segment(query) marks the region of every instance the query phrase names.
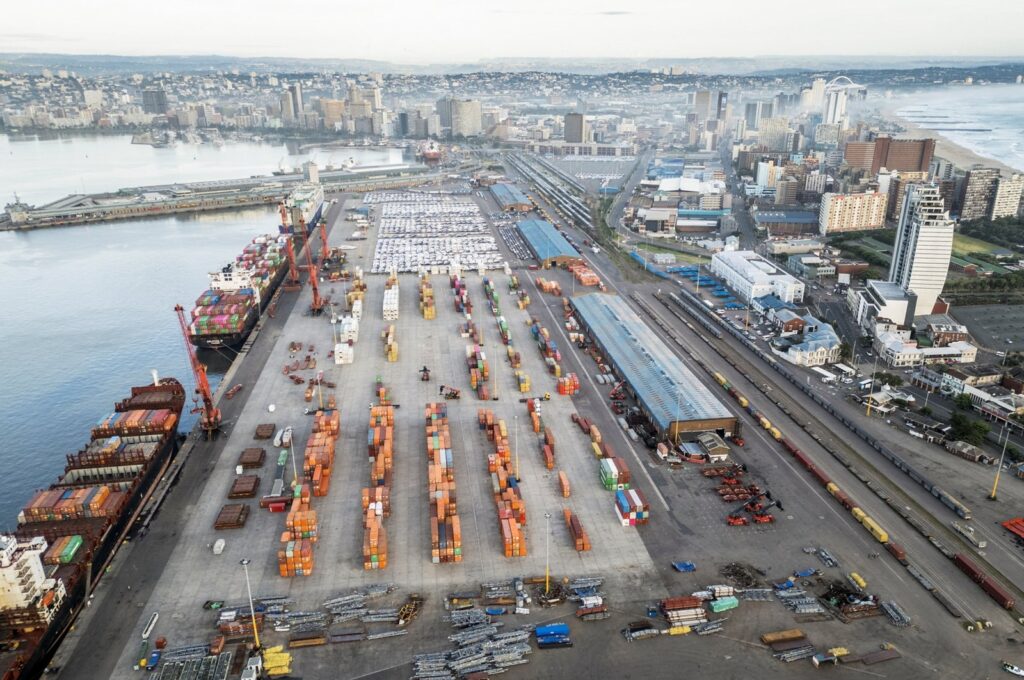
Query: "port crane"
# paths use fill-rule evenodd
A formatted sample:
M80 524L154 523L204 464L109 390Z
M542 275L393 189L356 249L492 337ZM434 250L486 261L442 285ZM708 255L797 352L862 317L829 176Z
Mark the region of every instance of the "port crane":
M312 302L310 307L310 311L315 317L321 314L325 305L325 301L320 295L318 281L318 275L317 270L313 262L309 248L306 249L307 266L312 293Z
M322 219L319 225L319 230L321 243L320 266L323 267L327 265L330 259L330 250L328 245L328 241L326 227L326 220Z
M211 389L207 377L207 367L199 361L196 351L189 339L189 330L184 308L180 305L176 305L175 307L196 385L195 407L191 412L200 414L200 426L206 433L207 439L212 439L213 435L220 427L222 418L221 413L214 403ZM202 406L197 405L201 398Z

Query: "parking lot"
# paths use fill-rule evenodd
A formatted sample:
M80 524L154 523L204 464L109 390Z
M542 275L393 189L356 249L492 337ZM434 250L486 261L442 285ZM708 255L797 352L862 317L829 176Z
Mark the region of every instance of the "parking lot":
M977 306L954 306L950 312L959 322L967 326L970 333L980 346L995 351L1024 351L1024 305L981 305Z

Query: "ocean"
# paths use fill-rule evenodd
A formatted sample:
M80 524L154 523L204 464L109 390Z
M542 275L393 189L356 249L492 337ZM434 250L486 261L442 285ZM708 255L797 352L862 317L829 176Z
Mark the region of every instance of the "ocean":
M897 114L928 129L940 128L935 131L953 142L982 156L999 161L1013 168L1024 171L1024 85L975 85L951 87L905 95Z
M0 452L0 529L15 527L17 512L34 491L51 483L62 473L66 457L87 443L90 427L112 411L114 402L126 396L131 385L148 383L151 369L179 378L191 393L193 385L182 335L173 308L178 302L188 310L206 286L208 272L233 259L253 237L277 230L276 209L256 208L22 232L0 232L0 290L4 291L0 315L0 429L5 436ZM0 187L31 203L47 202L76 191L99 191L143 184L239 177L269 173L282 163L293 168L311 156L326 161L331 154L337 163L352 156L363 165L401 162L401 150L334 149L292 154L283 146L270 144L182 145L160 149L128 143L131 137L11 138L0 134ZM209 355L212 384L216 385L229 363ZM195 419L185 413L186 427Z

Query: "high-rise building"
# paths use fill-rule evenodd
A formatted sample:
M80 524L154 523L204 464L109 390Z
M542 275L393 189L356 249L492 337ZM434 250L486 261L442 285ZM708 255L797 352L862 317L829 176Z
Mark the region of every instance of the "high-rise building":
M758 137L759 143L763 145L770 151L776 151L785 149L787 136L789 129L789 119L785 117L774 117L761 120Z
M852 168L871 171L873 164L875 148L874 142L856 141L851 141L846 143L844 149L843 162ZM875 169L874 173L879 172Z
M450 131L450 136L455 137L461 136L466 137L479 135L482 131L482 114L481 103L477 100L458 100L450 96L437 101L437 110L442 127L447 127Z
M823 116L823 123L839 125L841 129L845 129L847 120L846 115L847 94L845 90L839 89L828 91L826 98Z
M902 172L927 172L933 158L935 143L935 139L896 139L886 136L879 136L874 141L874 155L871 170L873 174L878 172L882 167Z
M695 92L694 103L694 108L699 121L703 121L714 117L714 107L715 101L714 92L707 90L703 90Z
M757 130L763 119L772 117L774 108L772 102L755 101L757 102L747 102L744 111L744 117L746 124L748 130Z
M146 87L143 92L143 111L146 113L162 115L167 113L169 107L168 102L167 95L163 88L158 86Z
M726 119L728 107L728 93L725 91L719 91L717 98L717 102L715 115L715 119L721 121Z
M967 221L985 218L990 215L997 190L1001 172L996 168L975 167L965 173L960 201L960 221Z
M281 120L284 125L294 125L296 121L296 112L294 108L294 101L290 92L289 90L282 93L280 98L281 114Z
M825 193L822 197L819 213L819 232L823 235L844 232L876 229L884 226L887 195L879 192L851 194Z
M916 315L930 314L944 286L949 267L954 231L954 223L943 208L943 201L936 186L919 184L908 187L898 225L889 275L889 280L917 296Z
M345 113L345 103L343 100L329 99L320 99L318 103L320 112L325 128L331 130L335 129L335 125L340 123Z
M1022 194L1024 190L1024 174L1016 173L1008 176L1004 176L999 179L990 214L990 218L994 220L1005 217L1016 217L1020 209Z
M900 218L900 212L904 206L904 199L909 186L927 183L928 179L928 172L901 172L899 173L891 173L889 182L887 215L890 219L897 220Z
M295 119L301 119L304 111L301 83L294 83L287 88L292 101L292 111L293 109Z
M821 111L825 103L825 98L826 82L824 78L817 78L811 84L809 99L810 109L816 111Z
M582 113L569 113L565 115L564 124L564 137L566 142L578 144L589 141L586 118Z

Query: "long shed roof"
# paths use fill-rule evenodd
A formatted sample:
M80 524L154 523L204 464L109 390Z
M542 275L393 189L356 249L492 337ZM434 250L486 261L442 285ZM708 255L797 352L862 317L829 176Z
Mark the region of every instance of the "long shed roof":
M538 219L529 219L518 221L517 227L529 246L540 260L545 260L556 257L580 258L580 254L550 222Z
M731 418L735 417L641 319L622 298L600 293L593 293L571 298L572 304L618 371L631 387L644 407L660 429L666 429L674 422Z

